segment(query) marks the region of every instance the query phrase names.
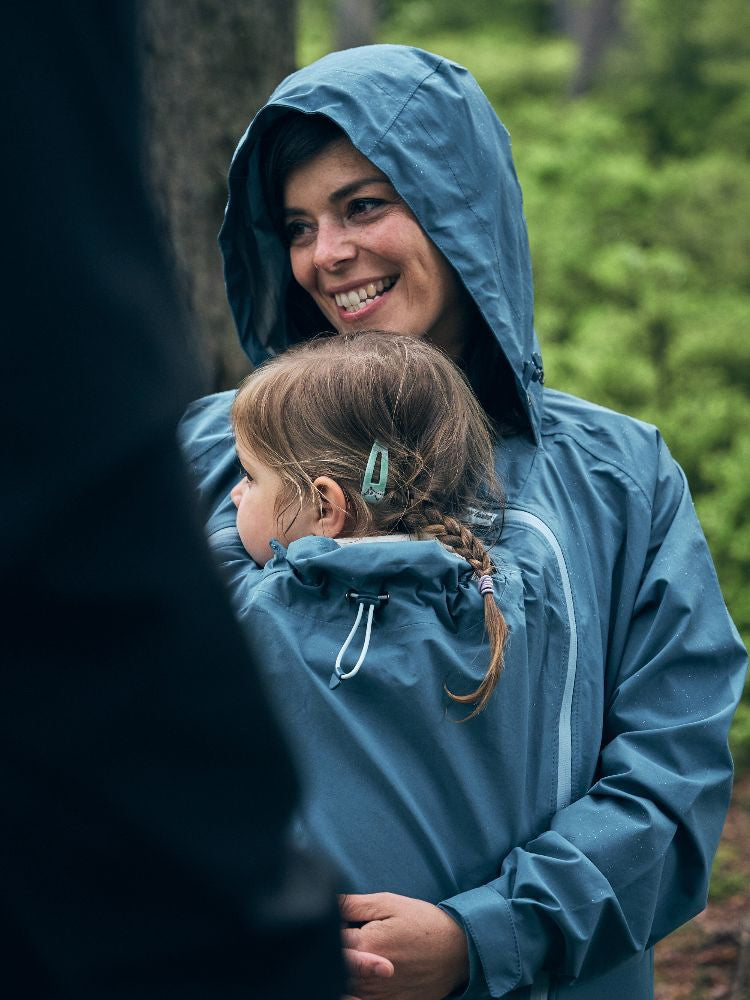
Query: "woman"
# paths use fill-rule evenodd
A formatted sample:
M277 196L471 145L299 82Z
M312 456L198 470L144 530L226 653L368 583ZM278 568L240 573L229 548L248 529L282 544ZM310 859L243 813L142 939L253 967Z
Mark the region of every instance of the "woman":
M508 812L500 817L506 849L487 861L492 871L447 899L415 900L384 883L391 892L346 897L342 904L358 996L438 998L465 987L471 996L641 998L652 996L652 944L704 907L708 875L728 802L732 774L726 736L745 672L744 651L727 614L683 475L653 428L544 387L540 349L533 329L531 269L522 206L507 134L468 71L435 55L400 46L374 46L333 54L285 79L243 137L231 166L229 203L221 238L228 294L242 343L254 364L321 330L372 327L426 336L462 364L497 430L496 466L506 497L498 557L517 586L511 595L519 612L506 653L506 671L525 671L529 678L528 706L519 705L514 734L517 752L496 760L498 784L508 787ZM184 420L183 438L211 512L208 530L216 547L236 541L231 488L237 477L228 418L231 392L196 402ZM367 979L367 971L391 972L392 978Z

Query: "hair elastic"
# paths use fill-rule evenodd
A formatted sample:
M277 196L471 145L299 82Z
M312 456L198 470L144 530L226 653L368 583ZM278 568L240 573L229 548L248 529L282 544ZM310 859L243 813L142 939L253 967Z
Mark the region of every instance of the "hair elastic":
M371 449L361 486L361 494L366 503L378 504L384 498L388 474L388 449L375 439ZM380 460L379 478L377 482L373 482L373 476L378 456Z
M480 577L477 584L480 594L483 596L494 593L494 586L492 578L490 575L485 574Z

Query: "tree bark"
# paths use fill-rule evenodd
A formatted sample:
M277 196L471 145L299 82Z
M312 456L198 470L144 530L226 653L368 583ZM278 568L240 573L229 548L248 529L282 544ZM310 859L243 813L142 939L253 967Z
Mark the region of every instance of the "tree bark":
M335 29L335 48L339 50L374 43L376 32L381 12L379 0L336 0L334 7Z
M192 315L196 350L209 390L234 386L250 365L241 351L225 297L220 257L216 241L226 197L226 172L237 140L278 81L295 67L296 2L292 0L183 0L178 4L165 0L141 0L146 112L149 124L148 168Z
M570 85L570 96L579 96L589 91L604 57L620 35L622 24L621 19L620 0L557 0L555 6L557 22L561 24L562 28L575 39L579 47L579 57L576 71Z

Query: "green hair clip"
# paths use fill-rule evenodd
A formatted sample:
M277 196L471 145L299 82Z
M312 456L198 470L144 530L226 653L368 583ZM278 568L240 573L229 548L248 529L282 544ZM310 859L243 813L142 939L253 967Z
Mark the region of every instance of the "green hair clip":
M388 449L376 440L371 449L361 487L361 494L366 503L378 504L384 498L388 474ZM377 482L373 482L374 471L378 457L380 458L379 478Z

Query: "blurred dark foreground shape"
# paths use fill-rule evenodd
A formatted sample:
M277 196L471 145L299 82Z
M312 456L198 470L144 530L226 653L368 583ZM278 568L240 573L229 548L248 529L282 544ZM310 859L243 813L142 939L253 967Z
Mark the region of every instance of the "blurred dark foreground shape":
M4 118L2 259L4 350L2 393L3 488L0 515L3 625L0 673L0 946L4 998L124 998L337 997L343 990L335 901L317 865L292 855L284 834L297 796L295 780L207 553L172 430L186 402L199 391L185 358L183 321L141 181L133 3L13 4L4 12L0 48Z

